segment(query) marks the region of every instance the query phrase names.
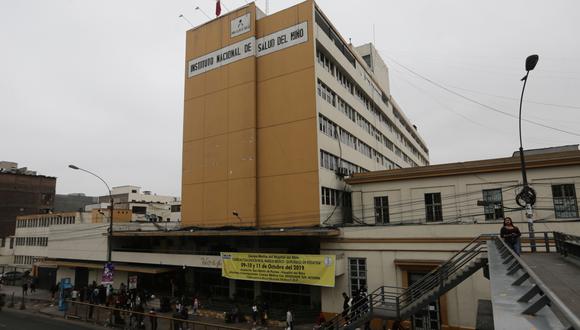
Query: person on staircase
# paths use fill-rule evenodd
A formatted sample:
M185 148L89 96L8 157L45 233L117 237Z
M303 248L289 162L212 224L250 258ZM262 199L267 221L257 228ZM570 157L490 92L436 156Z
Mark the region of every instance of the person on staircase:
M521 253L520 237L521 235L520 231L513 223L511 217L505 217L504 220L503 225L500 231L500 235L508 246L519 256Z

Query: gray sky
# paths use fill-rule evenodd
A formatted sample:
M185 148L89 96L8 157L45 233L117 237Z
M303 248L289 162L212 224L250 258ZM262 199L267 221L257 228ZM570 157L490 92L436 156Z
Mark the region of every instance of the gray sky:
M213 0L175 1L26 1L6 0L0 2L0 160L14 161L46 175L57 176L57 193L83 192L90 194L105 194L102 185L90 176L66 168L71 163L95 171L112 185L135 184L159 194L180 195L184 51L187 23L178 17L182 13L197 25L208 19L194 9L197 4L211 15L215 4ZM461 94L498 109L517 115L525 57L535 52L541 59L526 88L526 100L560 106L524 103L524 118L580 134L580 36L580 3L576 0L537 1L533 0L443 1L422 0L410 1L373 0L351 1L321 0L317 2L346 39L351 38L355 45L372 41L374 23L376 45L391 70L391 92L428 143L432 164L506 156L518 148L517 120L500 115L448 93L405 70L393 60ZM580 138L524 123L524 148L580 143ZM276 12L300 1L278 1L270 2L270 12ZM224 5L231 9L243 5L244 0L224 0ZM264 0L258 0L258 6L265 8Z

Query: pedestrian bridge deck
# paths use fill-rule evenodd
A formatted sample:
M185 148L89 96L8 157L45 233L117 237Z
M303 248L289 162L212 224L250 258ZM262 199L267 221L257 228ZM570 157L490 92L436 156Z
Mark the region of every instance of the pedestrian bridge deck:
M575 315L580 315L580 264L574 261L573 257L564 258L559 253L523 253L522 258L532 270L558 297Z

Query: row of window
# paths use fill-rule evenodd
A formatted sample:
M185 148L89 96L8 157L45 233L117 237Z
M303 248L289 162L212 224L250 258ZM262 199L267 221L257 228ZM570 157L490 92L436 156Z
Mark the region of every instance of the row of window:
M321 187L321 201L322 205L339 206L341 205L347 207L351 207L352 204L351 199L351 193L334 189L325 187Z
M47 246L48 241L48 237L16 237L15 240L16 246Z
M354 173L363 173L369 171L364 168L340 158L330 153L320 149L320 161L321 167L334 171L339 171L339 168L343 168L345 172L341 174L347 175L351 175Z
M29 256L14 256L14 264L25 265L31 265L33 264L37 261L43 257Z
M19 219L16 223L16 228L28 228L43 227L47 227L51 225L66 224L75 224L75 216L50 216L52 217L47 217L28 219Z
M395 144L383 134L363 116L361 115L343 100L333 91L329 87L319 80L317 90L319 96L330 104L339 109L339 111L346 115L349 119L355 123L370 135L374 137L380 144L382 144L390 150L395 152L395 154L401 158L407 163L414 167L419 165L397 147L393 145ZM396 134L397 137L402 141L402 135ZM392 132L392 126L388 126L390 129ZM338 108L336 105L338 102Z
M551 186L555 217L558 218L577 218L579 215L575 188L575 184L559 184ZM484 208L484 214L485 220L495 220L504 218L504 211L502 193L501 187L496 189L487 189L482 191ZM424 193L425 211L425 221L432 222L443 221L441 193ZM382 224L389 223L389 205L388 196L376 196L374 199L375 220L377 224Z
M377 163L382 164L386 169L401 168L391 160L356 137L332 121L321 114L319 114L319 128L322 133L336 140L337 138L343 144L348 146L358 151L369 158L376 159Z
M352 95L356 96L370 113L372 114L391 131L394 131L398 138L426 165L428 162L417 149L398 129L394 124L378 107L367 95L340 67L340 65L334 63L334 61L327 55L319 49L317 49L317 62L327 71ZM399 114L397 110L393 110L395 116L401 124L426 153L428 153L427 149L419 139L414 131ZM387 98L383 96L383 102L388 106ZM384 93L377 91L378 95Z

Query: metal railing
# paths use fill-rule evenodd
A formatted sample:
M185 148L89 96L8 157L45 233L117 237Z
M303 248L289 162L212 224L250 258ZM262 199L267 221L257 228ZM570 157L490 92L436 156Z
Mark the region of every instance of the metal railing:
M350 324L354 325L362 321L375 312L380 311L388 313L394 319L401 319L411 315L414 310L419 309L422 305L417 302L423 300L424 304L430 302L424 298L433 295L440 295L453 287L453 281L461 277L460 271L477 270L483 265L483 261L475 265L477 258L483 256L487 251L486 241L495 235L485 234L476 237L444 263L407 288L384 286L378 288L358 301L347 311L334 317L325 324L324 329L336 329ZM473 265L473 269L468 269L469 265Z
M196 321L163 314L151 313L144 311L138 311L120 308L110 307L69 300L63 316L68 319L75 319L108 327L127 329L144 329L167 330L184 330L188 329L199 330L239 330L240 328L224 325Z
M554 232L554 238L557 252L566 257L570 256L580 258L580 236L570 235L571 234L566 234L559 232Z
M524 310L522 314L531 315L536 313L544 307L549 305L551 308L555 308L561 316L573 329L580 330L580 320L533 271L506 243L502 238L495 237L494 241L506 265L509 264L508 269L508 275L515 275L519 269L523 272L512 285L520 285L527 280L534 284L532 288L521 297L518 302L523 303L527 303L538 294L542 296ZM567 235L559 233L552 232L557 249L561 249L561 245ZM550 246L551 240L546 238L544 242L545 251L550 253ZM550 235L544 235L545 238Z

